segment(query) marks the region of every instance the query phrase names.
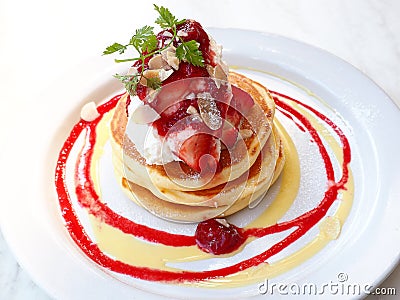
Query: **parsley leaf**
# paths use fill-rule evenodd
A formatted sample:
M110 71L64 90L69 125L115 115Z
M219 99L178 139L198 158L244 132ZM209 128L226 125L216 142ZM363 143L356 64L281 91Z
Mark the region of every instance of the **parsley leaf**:
M142 50L149 52L149 53L157 49L158 43L158 41L156 35L153 34L148 37L146 41L145 40L142 46Z
M154 77L150 78L146 78L146 86L154 90L156 90L160 88L162 83L159 77Z
M170 12L168 8L162 7L164 6L158 7L157 5L153 4L154 5L154 9L159 13L159 17L156 19L155 23L159 25L163 29L167 29L172 28L179 24L185 22L185 19L178 21L178 19Z
M202 53L199 49L199 42L198 44L195 40L191 40L186 42L182 42L176 49L176 55L179 60L183 60L188 62L195 66L199 66L203 67L204 65L204 59L202 55Z
M137 83L138 85L139 79L139 74L131 75L125 75L115 74L114 77L119 80L124 84L125 88L131 96L134 96L136 93Z
M146 50L151 49L150 51L154 50L156 48L157 44L157 39L153 31L155 27L147 26L148 25L136 30L135 34L132 36L129 45L133 45L138 52L143 52Z
M103 55L106 55L111 54L117 51L119 51L120 54L124 53L124 52L127 48L127 47L118 43L114 43L106 48L107 49L103 51Z

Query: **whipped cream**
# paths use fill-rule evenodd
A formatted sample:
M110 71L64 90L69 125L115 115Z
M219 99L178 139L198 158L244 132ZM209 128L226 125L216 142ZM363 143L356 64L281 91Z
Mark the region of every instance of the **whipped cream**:
M174 161L181 161L177 156L173 154L169 143L164 142L164 139L158 135L157 130L150 125L152 124L141 124L137 123L130 117L127 128L126 133L131 140L135 145L137 149L141 156L145 158L147 164L151 164L162 165ZM131 102L128 108L128 112L129 116L132 116L135 110L140 109L145 104L136 96L131 98Z

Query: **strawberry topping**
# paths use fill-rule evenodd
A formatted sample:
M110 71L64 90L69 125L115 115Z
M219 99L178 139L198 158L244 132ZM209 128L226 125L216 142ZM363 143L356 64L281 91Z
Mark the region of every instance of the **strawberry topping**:
M242 232L243 230L235 225L224 222L218 222L221 220L215 219L209 219L198 224L197 228L195 233L196 243L199 248L205 252L217 255L223 254L230 253L238 249L244 242L245 238Z
M215 67L215 52L211 49L209 37L200 24L192 20L188 20L176 27L179 39L172 41L172 45L178 47L180 40L185 41L194 40L199 43L199 48L204 59L205 66L196 66L183 60L179 61L179 67L172 72L167 78L162 81L162 87L153 97L148 95L149 91L147 87L139 83L135 89L138 97L152 107L161 117L152 124L156 129L159 135L165 138L172 152L194 170L198 172L209 172L217 170L220 156L221 142L229 149L233 147L237 140L239 128L243 114L253 105L253 100L248 94L236 87L232 87L232 93L229 86L225 84L218 84L211 79L207 66ZM200 94L208 93L215 103L218 114L210 115L204 115L204 111L214 111L210 109L205 110L204 102L199 104ZM172 31L168 29L160 32L157 36L160 48L171 42ZM149 69L149 56L142 66L138 60L134 65L139 71L143 68ZM213 126L216 116L223 119L222 126Z
M190 137L184 141L179 149L178 153L178 157L184 161L188 165L193 169L198 172L205 173L210 173L215 172L219 160L220 154L220 148L218 139L209 134L203 133L199 133Z
M238 132L239 126L241 122L242 117L237 110L236 111L233 107L229 107L224 124L221 136L221 140L224 145L229 149L231 149L235 144L238 136Z

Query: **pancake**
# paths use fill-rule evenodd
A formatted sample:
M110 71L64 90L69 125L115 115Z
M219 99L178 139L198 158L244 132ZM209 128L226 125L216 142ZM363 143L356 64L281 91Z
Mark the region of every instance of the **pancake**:
M234 213L244 208L265 194L269 188L277 179L282 170L285 161L283 149L283 143L276 127L273 123L275 108L274 102L268 90L258 83L242 75L231 72L229 76L229 82L249 94L253 99L255 104L247 113L239 128L240 133L246 131L247 135L240 138L231 150L222 149L218 170L214 176L209 178L191 169L183 162L175 161L162 165L155 165L147 164L145 159L139 152L135 144L124 134L129 121L126 112L127 94L121 98L114 112L110 127L114 169L119 182L128 196L137 203L160 217L172 220L188 222L196 222L218 216L226 216Z
M252 166L238 178L236 179L212 188L193 191L184 191L169 189L158 190L154 185L145 183L141 179L136 177L135 172L129 168L123 166L123 162L116 157L113 158L116 173L121 177L130 178L135 177L134 181L128 179L128 181L138 184L146 188L157 197L162 200L174 203L192 206L206 206L210 207L229 206L233 204L238 198L245 196L243 193L248 192L245 188L248 181L253 181L255 186L259 182L271 180L273 175L278 153L279 145L276 141L275 137L277 133L275 127L273 132Z
M253 99L255 103L246 116L246 120L241 124L241 129L248 129L252 130L252 135L238 142L231 151L225 150L221 150L220 166L219 171L215 174L211 180L207 177L202 177L201 174L189 168L185 163L176 161L163 165L154 165L146 164L145 160L137 150L135 145L129 138L124 135L128 120L126 113L126 95L122 98L116 108L111 124L111 134L114 152L118 155L122 154L125 166L136 173L131 177L127 177L128 180L135 182L140 177L142 181L148 181L147 187L150 181L159 190L165 190L170 189L183 191L204 189L208 189L238 178L254 163L261 150L267 141L272 129L272 124L275 108L274 102L268 90L262 86L242 75L231 72L229 76L229 81L234 85L248 93Z
M129 181L124 177L122 177L116 172L117 179L127 196L140 206L144 207L151 212L160 217L165 219L186 222L200 222L215 217L225 217L235 213L249 206L249 204L263 196L270 187L277 179L283 168L285 160L283 149L284 147L282 140L278 139L279 147L278 156L273 173L272 179L265 178L263 181L254 176L248 180L240 198L231 206L210 207L202 206L191 206L165 201L157 197L147 189L133 182Z

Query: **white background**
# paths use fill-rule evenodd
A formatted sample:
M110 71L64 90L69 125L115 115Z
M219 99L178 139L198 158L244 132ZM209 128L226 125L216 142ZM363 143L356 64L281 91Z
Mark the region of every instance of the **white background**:
M135 29L147 24L151 25L156 16L151 1L101 1L60 1L40 0L34 1L0 0L0 99L1 103L0 116L0 156L2 147L11 146L13 137L12 130L14 122L24 122L17 116L34 102L41 106L40 98L41 92L53 82L62 78L62 74L74 69L91 57L101 54L105 47L114 42L127 42ZM243 28L274 33L299 40L327 50L354 65L374 81L400 106L400 0L323 0L215 1L204 0L196 1L157 1L157 5L165 5L180 18L194 18L207 27ZM0 299L48 299L47 294L30 281L30 276L20 269L7 245L0 234ZM395 287L400 294L400 267L380 286L384 287ZM74 89L70 85L64 89ZM0 201L8 201L2 197Z

